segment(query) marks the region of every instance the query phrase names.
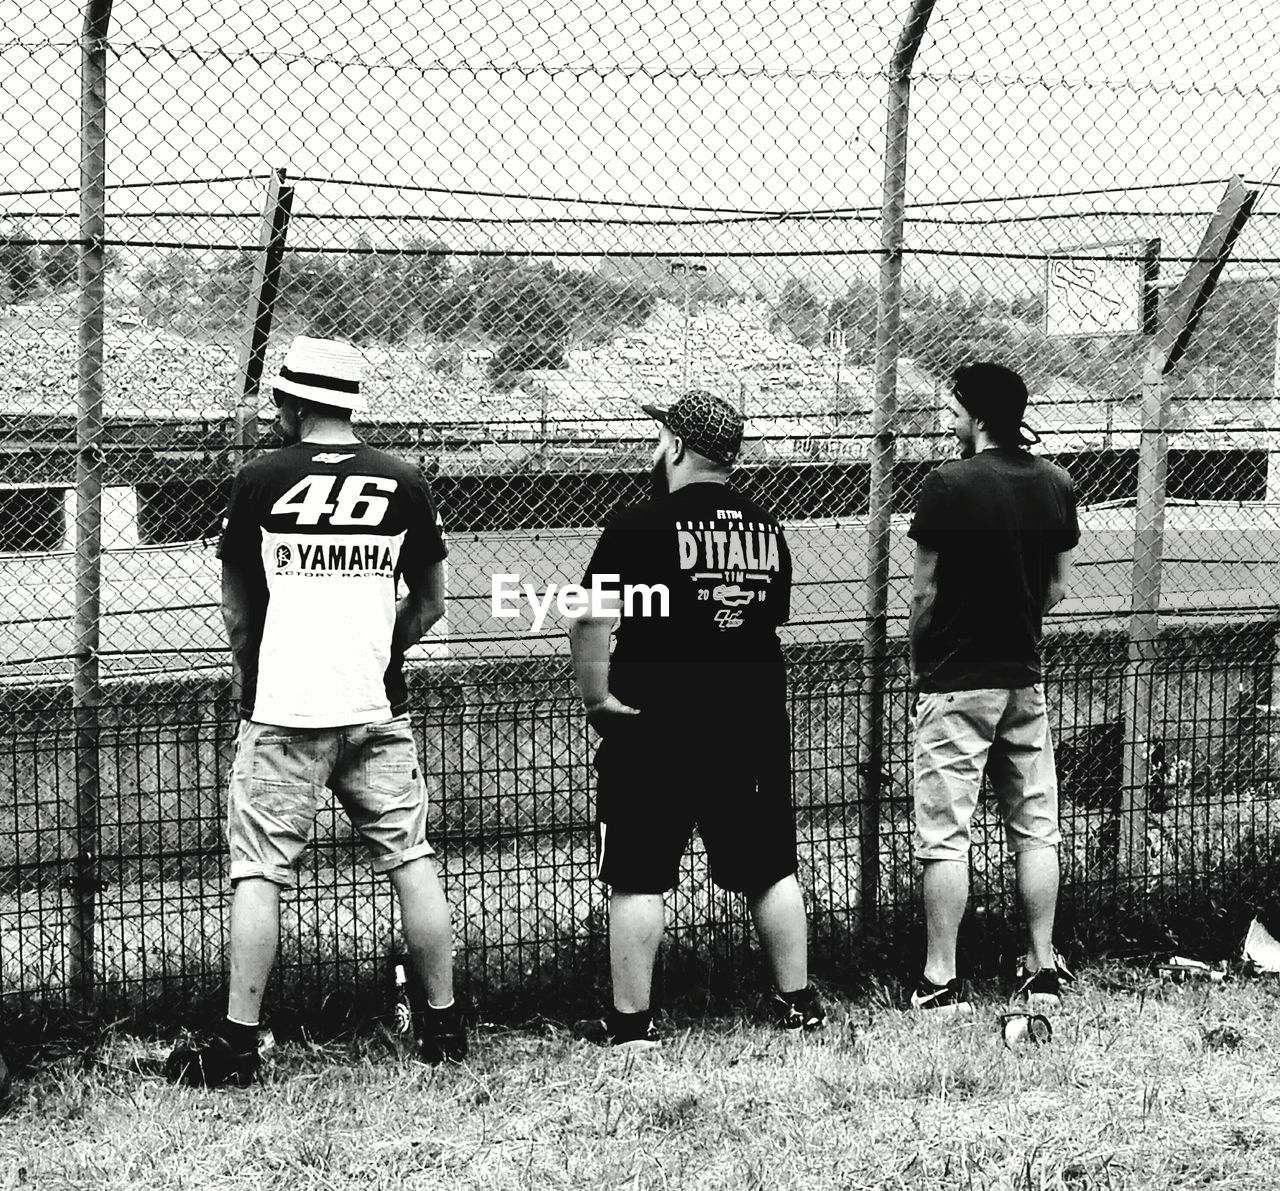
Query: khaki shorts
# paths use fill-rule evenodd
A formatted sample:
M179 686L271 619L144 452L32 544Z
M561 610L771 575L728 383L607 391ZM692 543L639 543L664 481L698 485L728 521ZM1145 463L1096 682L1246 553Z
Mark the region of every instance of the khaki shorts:
M1009 850L1014 853L1059 845L1061 838L1058 825L1058 788L1043 688L1040 684L1018 689L987 689L921 694L916 709L914 758L915 850L920 860L966 860L970 844L970 827L985 770L1004 819Z
M285 728L244 720L239 731L228 799L228 839L231 858L231 881L257 876L287 887L295 884L294 866L307 845L326 786L339 799L352 824L368 846L374 871L385 872L435 852L425 838L427 799L408 716L377 723L326 729Z

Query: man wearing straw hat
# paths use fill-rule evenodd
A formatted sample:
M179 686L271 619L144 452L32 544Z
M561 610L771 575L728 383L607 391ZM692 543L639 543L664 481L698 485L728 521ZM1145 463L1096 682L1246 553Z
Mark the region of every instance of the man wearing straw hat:
M1017 994L1025 1003L1058 1005L1061 970L1051 942L1059 882L1057 782L1042 680L1040 648L1043 615L1062 598L1072 550L1079 540L1074 485L1066 472L1024 449L1039 440L1023 421L1028 392L1019 374L996 363L974 363L955 372L951 417L961 456L927 475L909 533L916 546L910 628L911 668L918 690L914 754L915 845L922 866L928 954L911 1006L940 1018L970 1012L956 973L957 935L967 902L970 826L985 773L1001 809L1029 934L1028 956Z
M371 854L373 869L388 875L398 898L407 950L419 986L415 1024L420 1056L428 1062L462 1061L467 1040L453 996L450 915L426 837L427 798L408 712L402 658L444 613L444 545L429 490L413 466L361 443L351 424L351 412L369 409L361 387L363 360L355 346L335 340L297 337L273 386L286 446L245 464L235 479L219 545L223 576L223 611L241 694L241 721L228 798L228 840L231 857L230 980L227 1017L207 1043L176 1047L166 1065L171 1080L201 1086L248 1085L257 1073L259 1010L278 944L280 890L295 884L294 864L305 848L326 786L336 795Z

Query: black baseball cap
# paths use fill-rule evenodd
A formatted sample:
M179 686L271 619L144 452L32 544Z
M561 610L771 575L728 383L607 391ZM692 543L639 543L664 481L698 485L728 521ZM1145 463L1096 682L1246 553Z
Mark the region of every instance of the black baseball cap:
M993 362L978 362L958 368L953 377L953 393L956 399L971 416L983 421L996 438L1011 445L1016 440L1019 445L1028 446L1040 442L1040 436L1023 421L1029 394L1022 377L1014 370Z
M674 403L667 407L650 404L641 405L644 412L662 423L690 449L712 461L723 464L733 464L741 447L744 431L744 417L728 401L705 390L692 390L684 394Z

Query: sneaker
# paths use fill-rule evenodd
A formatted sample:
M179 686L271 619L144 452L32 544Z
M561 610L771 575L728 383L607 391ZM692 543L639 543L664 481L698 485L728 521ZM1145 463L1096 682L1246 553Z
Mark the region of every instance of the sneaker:
M430 1008L420 1017L419 1028L418 1055L421 1060L435 1067L442 1063L461 1064L467 1057L469 1048L463 1015L456 1001L452 1005L440 1010Z
M605 1040L612 1049L623 1051L645 1051L660 1048L662 1041L661 1036L654 1023L651 1012L639 1012L625 1015L611 1008L604 1022Z
M942 1018L948 1018L972 1014L972 1005L963 997L960 981L956 978L945 984L939 985L922 976L911 996L910 1003L911 1010Z
M1052 952L1054 964L1060 984L1070 985L1076 983L1076 976L1066 963L1063 957L1055 948ZM1015 979L1017 983L1022 984L1031 973L1029 966L1030 954L1019 957Z
M776 1027L789 1034L797 1035L822 1029L826 1022L826 1012L817 993L810 985L796 992L785 994L774 991L770 1004Z
M254 1082L259 1073L260 1059L256 1049L247 1053L238 1052L223 1036L215 1034L204 1044L181 1044L175 1047L166 1060L164 1073L170 1082L186 1086L208 1088L230 1087L247 1088Z
M1060 975L1056 968L1045 968L1025 975L1015 992L1012 1000L1020 1001L1030 1006L1057 1008L1061 1005L1060 993L1061 989Z

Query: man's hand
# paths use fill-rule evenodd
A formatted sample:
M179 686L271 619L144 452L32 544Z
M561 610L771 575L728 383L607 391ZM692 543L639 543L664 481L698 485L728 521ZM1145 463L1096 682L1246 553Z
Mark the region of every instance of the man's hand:
M640 715L640 711L623 703L610 692L600 701L585 707L587 721L598 734L604 736L611 725L617 722L619 717Z

